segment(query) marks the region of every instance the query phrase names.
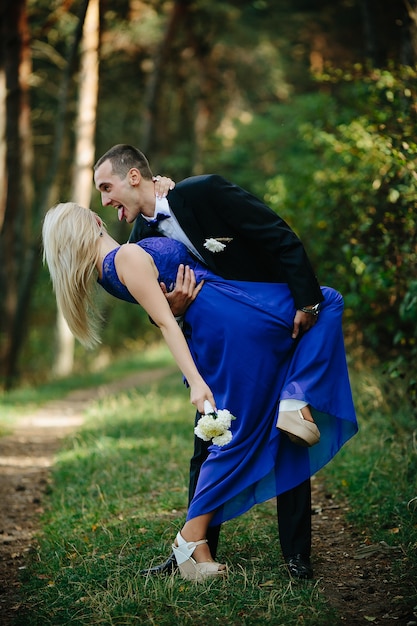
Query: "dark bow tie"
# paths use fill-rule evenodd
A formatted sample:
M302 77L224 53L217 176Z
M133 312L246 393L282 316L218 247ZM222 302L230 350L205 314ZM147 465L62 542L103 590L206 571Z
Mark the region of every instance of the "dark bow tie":
M156 226L162 221L169 218L170 216L163 213L158 213L155 218L154 218L151 220L147 220L147 222L148 226L152 226L154 227Z

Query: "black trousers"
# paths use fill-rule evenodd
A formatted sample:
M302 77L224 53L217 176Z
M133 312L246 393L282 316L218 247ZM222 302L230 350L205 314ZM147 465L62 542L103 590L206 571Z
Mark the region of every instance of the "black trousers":
M282 494L277 497L277 509L279 540L284 558L297 554L301 554L305 557L309 557L311 552L311 483L310 478L296 487ZM194 441L194 453L190 463L189 503L195 492L201 466L208 455L208 447L211 442L206 442L195 436ZM221 525L217 526L209 526L207 534L207 540L214 559L216 555ZM197 418L201 417L197 413Z

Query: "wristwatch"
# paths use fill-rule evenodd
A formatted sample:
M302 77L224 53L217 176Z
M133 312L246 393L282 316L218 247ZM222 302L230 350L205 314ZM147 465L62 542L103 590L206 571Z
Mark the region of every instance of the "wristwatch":
M320 303L318 303L310 307L301 307L300 309L302 312L310 314L317 317L319 315L320 309Z

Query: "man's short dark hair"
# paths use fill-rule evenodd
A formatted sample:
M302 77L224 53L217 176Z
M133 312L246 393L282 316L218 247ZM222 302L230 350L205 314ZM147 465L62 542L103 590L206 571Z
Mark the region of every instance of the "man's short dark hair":
M152 180L152 172L147 159L141 151L133 146L126 144L117 144L111 148L102 156L98 160L94 166L94 171L107 160L111 161L112 169L112 173L118 175L122 180L126 177L131 168L137 168L140 172L142 177L147 180Z

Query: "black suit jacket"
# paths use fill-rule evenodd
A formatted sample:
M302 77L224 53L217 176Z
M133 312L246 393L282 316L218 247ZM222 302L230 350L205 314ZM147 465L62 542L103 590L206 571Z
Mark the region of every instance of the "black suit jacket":
M170 208L184 231L211 270L224 278L234 280L287 283L291 291L297 308L321 302L323 298L318 282L303 246L300 240L286 222L255 196L217 175L204 175L188 178L178 183L168 196ZM129 241L134 242L150 236L155 236L158 232L149 227L143 217L139 216L136 220ZM231 240L222 252L213 253L203 247L207 238L226 238Z

